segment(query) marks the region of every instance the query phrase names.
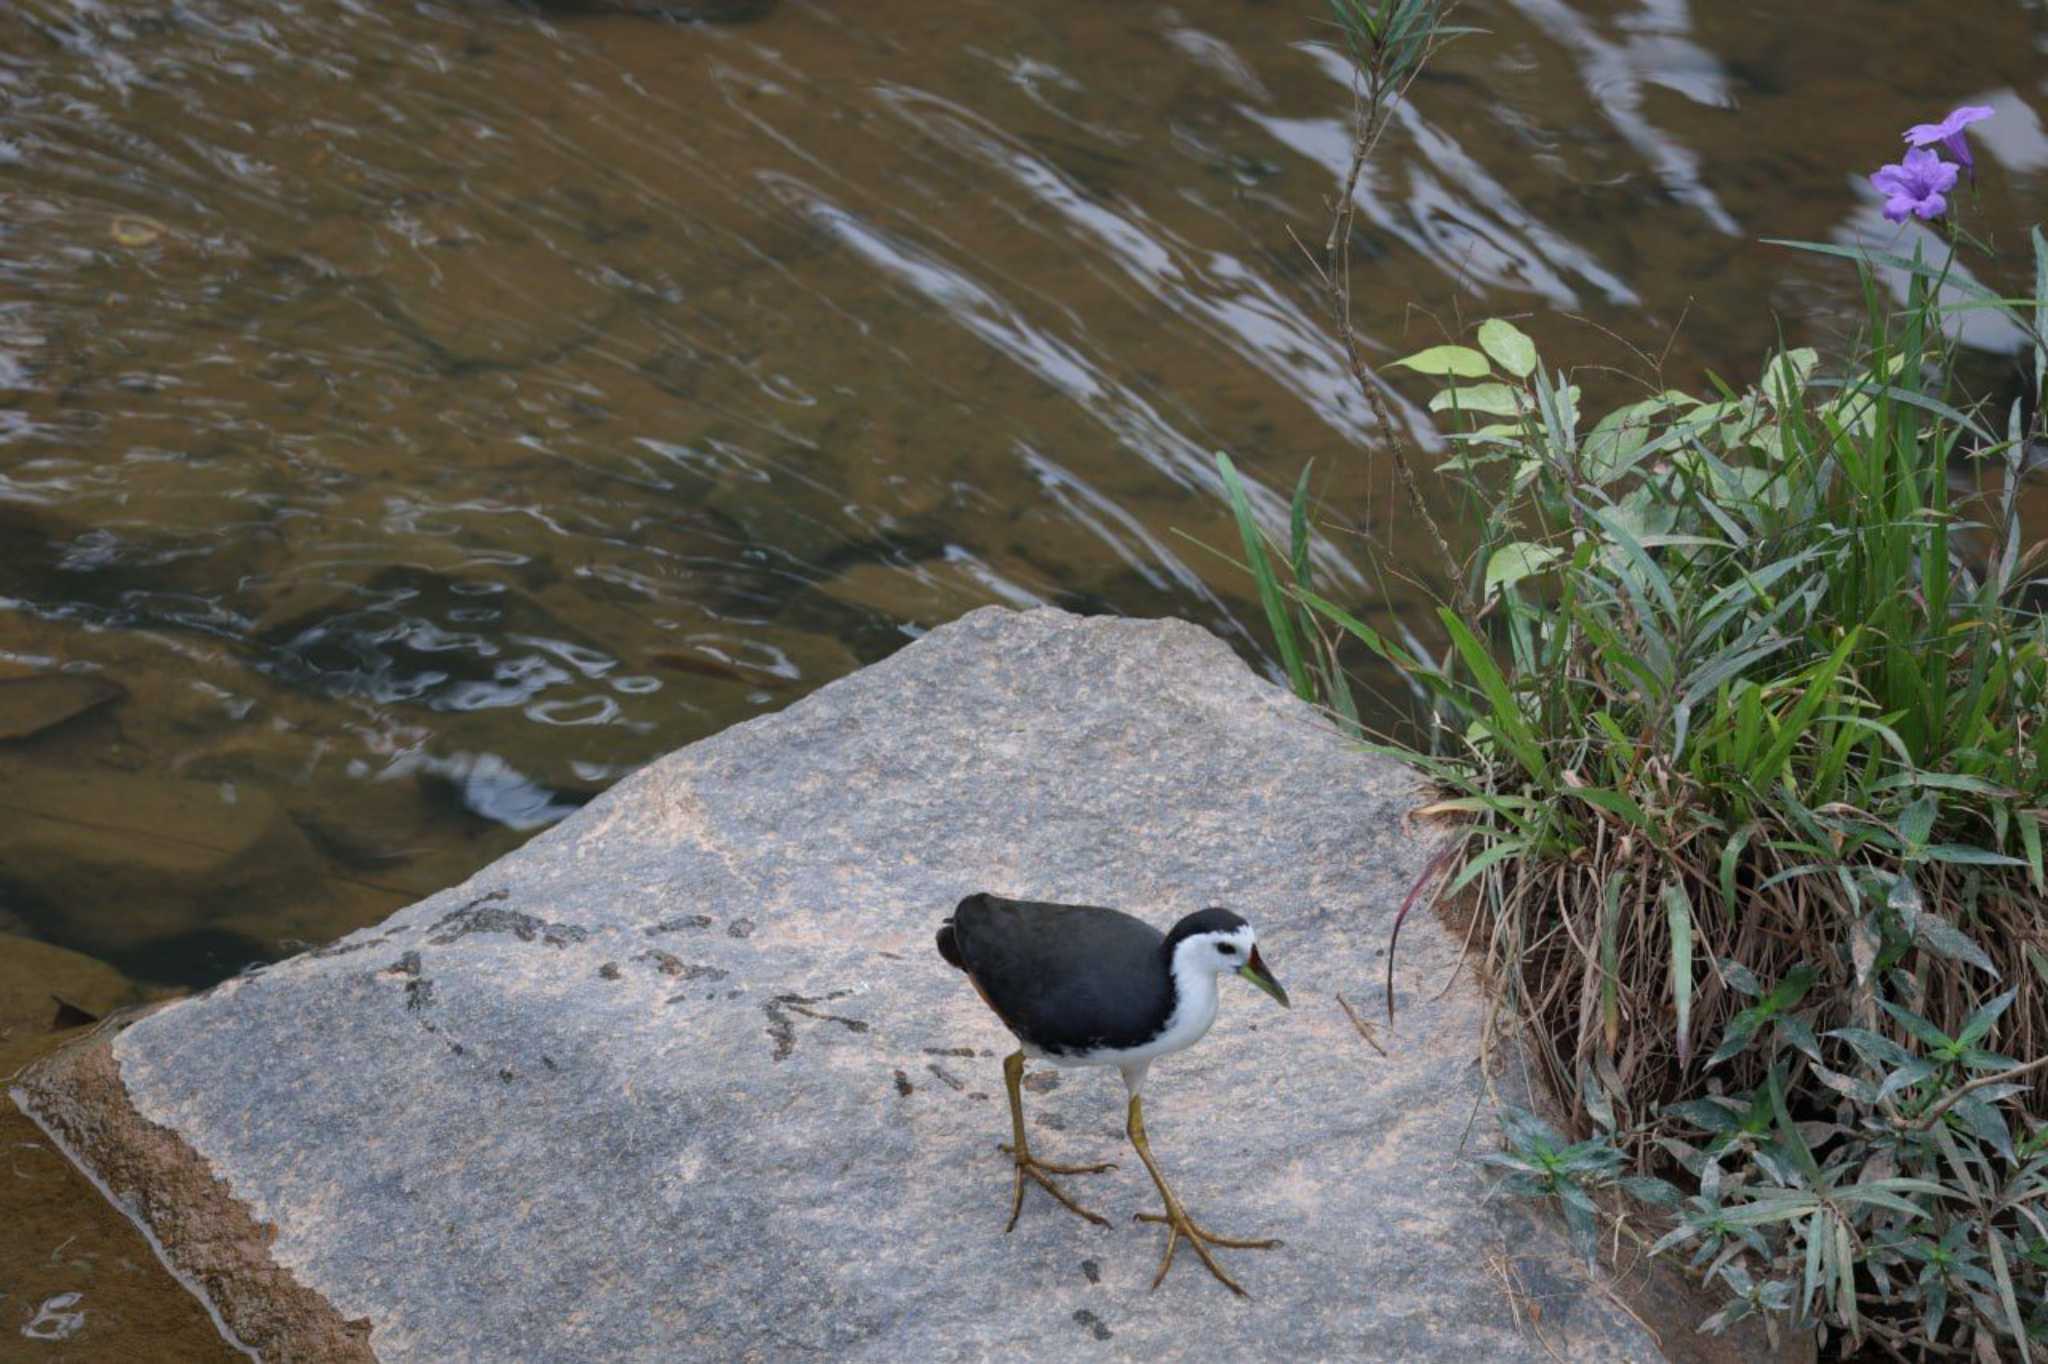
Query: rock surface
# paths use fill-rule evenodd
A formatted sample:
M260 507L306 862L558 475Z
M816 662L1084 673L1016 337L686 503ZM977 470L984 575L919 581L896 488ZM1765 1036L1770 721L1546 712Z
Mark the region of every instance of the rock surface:
M18 1094L140 1209L252 1346L289 1358L651 1360L1083 1358L1655 1359L1653 1339L1576 1261L1545 1213L1488 1196L1471 1157L1495 1144L1473 1055L1480 1005L1468 974L1446 993L1458 948L1434 921L1410 926L1396 977L1403 1011L1381 1057L1363 1043L1335 996L1377 1017L1388 925L1432 840L1403 824L1414 793L1404 772L1361 755L1196 627L984 609L791 707L671 754L475 877L336 944L162 1009L99 1048L32 1074ZM1126 906L1160 923L1212 902L1246 911L1296 1005L1289 1013L1229 981L1220 1021L1204 1043L1155 1067L1146 1098L1153 1147L1197 1218L1227 1234L1283 1236L1274 1252L1220 1252L1255 1297L1237 1301L1185 1253L1154 1293L1160 1229L1129 1220L1156 1197L1122 1137L1123 1088L1108 1070L1032 1076L1026 1111L1045 1159L1120 1162L1118 1171L1074 1182L1115 1226L1087 1226L1033 1190L1012 1236L1000 1059L1011 1040L932 945L935 924L962 895L976 890Z

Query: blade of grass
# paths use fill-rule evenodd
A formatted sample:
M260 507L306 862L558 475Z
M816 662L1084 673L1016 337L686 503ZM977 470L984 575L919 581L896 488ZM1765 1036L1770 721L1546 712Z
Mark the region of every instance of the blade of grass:
M1239 474L1226 453L1216 452L1217 465L1246 553L1248 564L1292 690L1303 700L1314 702L1315 696L1284 595L1267 554L1264 537L1253 514Z

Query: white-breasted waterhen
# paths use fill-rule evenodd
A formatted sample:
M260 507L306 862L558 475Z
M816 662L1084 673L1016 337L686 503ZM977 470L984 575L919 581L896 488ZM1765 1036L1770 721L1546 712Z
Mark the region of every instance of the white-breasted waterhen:
M1151 1155L1143 1119L1141 1089L1153 1059L1190 1047L1207 1033L1217 1013L1219 975L1236 973L1289 1007L1288 996L1259 957L1253 928L1243 917L1223 908L1208 908L1184 917L1166 935L1130 914L1103 907L1012 900L981 892L963 899L937 932L939 955L967 974L982 998L1022 1045L1003 1062L1013 1127L1013 1143L999 1148L1013 1155L1014 1181L1009 1231L1016 1223L1028 1177L1069 1210L1102 1226L1108 1221L1074 1202L1049 1175L1103 1172L1114 1165L1056 1165L1030 1154L1019 1089L1026 1056L1064 1067L1118 1067L1129 1093L1127 1134L1162 1197L1165 1212L1137 1217L1169 1226L1169 1238L1153 1287L1162 1281L1184 1236L1217 1279L1242 1296L1245 1290L1218 1265L1206 1247L1272 1248L1278 1241L1231 1239L1205 1231L1190 1218Z

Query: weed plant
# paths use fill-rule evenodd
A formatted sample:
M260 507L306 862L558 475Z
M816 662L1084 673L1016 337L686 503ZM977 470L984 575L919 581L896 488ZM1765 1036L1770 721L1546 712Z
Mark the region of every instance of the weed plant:
M1400 362L1442 385L1429 406L1456 429L1440 472L1472 505L1478 544L1457 568L1436 620L1442 653L1369 627L1311 581L1306 477L1284 550L1263 536L1228 457L1217 457L1283 664L1297 691L1357 725L1339 644L1358 640L1424 697L1433 724L1426 743L1373 743L1426 772L1442 793L1431 808L1459 819L1441 891L1472 904L1489 980L1577 1129L1571 1138L1523 1111L1505 1114L1507 1189L1556 1197L1590 1255L1612 1190L1665 1206L1657 1251L1681 1256L1729 1296L1708 1329L1758 1313L1842 1353L1989 1359L2048 1357L2048 771L2048 594L2020 517L2028 451L2042 439L2021 414L1955 406L1948 311L1997 308L2030 340L2036 392L2048 362L2048 243L2035 231L2032 297L2004 299L1924 257L1805 245L1855 261L1867 299L1867 337L1832 377L1811 349L1781 350L1751 387L1654 392L1585 424L1574 379L1504 319ZM1890 215L1942 221L1967 153L1961 111L1919 132L1960 160L1913 154L1874 177ZM1374 49L1351 0L1335 0L1369 89ZM1906 281L1903 307L1881 288L1879 270ZM1326 282L1343 295L1336 248Z

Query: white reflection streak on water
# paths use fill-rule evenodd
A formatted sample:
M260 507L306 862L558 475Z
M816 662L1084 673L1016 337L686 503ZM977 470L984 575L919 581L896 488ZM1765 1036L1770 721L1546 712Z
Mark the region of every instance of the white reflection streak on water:
M942 558L989 594L1014 607L1025 609L1045 607L1051 604L1037 594L1005 577L985 561L962 546L949 543L943 547ZM931 575L921 566L913 572L921 580L932 581Z
M1095 536L1152 587L1165 591L1167 585L1144 556L1132 548L1132 540L1167 570L1174 583L1228 615L1228 610L1186 563L1152 535L1131 514L1064 467L1020 440L1014 448L1046 493L1072 518Z
M1045 95L1044 88L1051 85L1069 93L1082 91L1082 84L1056 67L1021 53L998 54L976 49L968 49L1000 72L1008 83L1018 90L1046 115L1110 146L1128 147L1142 140L1139 134L1117 129L1105 124L1079 118Z
M1178 314L1204 322L1210 335L1309 406L1322 421L1354 444L1367 445L1372 423L1335 342L1295 304L1234 255L1210 252L1206 269L1197 261L1201 253L1127 203L1119 213L1085 198L1059 170L971 112L896 85L878 92L901 118L1008 178L1101 246L1146 293ZM1441 443L1430 421L1370 370L1368 378L1408 425L1410 438L1430 449Z
M1583 17L1561 0L1507 0L1550 37L1576 53L1583 86L1620 137L1639 152L1655 171L1659 183L1673 198L1698 210L1717 231L1732 236L1742 236L1742 228L1698 177L1699 158L1649 123L1644 114L1643 82L1656 82L1696 100L1705 68L1719 72L1719 63L1705 50L1676 36L1691 31L1687 0L1652 0L1645 5L1646 17L1633 25L1656 33L1654 42L1620 45L1600 37ZM1683 80L1672 69L1671 56L1679 51L1685 54L1689 69ZM1697 101L1722 106L1728 99L1725 82L1712 87L1718 98Z
M1531 244L1514 242L1510 231L1490 222L1475 204L1461 201L1425 170L1412 170L1407 195L1394 197L1381 187L1381 173L1368 163L1353 197L1362 216L1381 231L1430 261L1470 293L1483 297L1493 290L1538 294L1562 309L1577 308L1578 295ZM1349 127L1337 118L1293 119L1245 110L1243 115L1286 148L1325 167L1338 185L1348 172L1352 143ZM1432 225L1440 221L1456 224L1457 236L1435 231ZM1447 208L1419 214L1413 206L1418 200L1425 205L1448 204Z
M1360 210L1372 223L1437 263L1444 273L1482 297L1492 288L1537 293L1565 310L1579 308L1578 294L1562 274L1577 275L1618 306L1638 306L1638 295L1591 254L1543 223L1450 136L1429 123L1411 103L1402 102L1395 115L1419 152L1409 170L1409 201L1383 193L1376 168L1369 163L1354 197ZM1294 150L1323 164L1339 182L1349 169L1352 142L1348 124L1338 119L1288 120L1266 117L1246 108L1244 115ZM1353 73L1345 56L1319 44L1299 45L1349 97ZM1423 166L1442 169L1460 188L1454 191ZM1435 222L1456 224L1458 238L1435 230ZM1450 205L1442 210L1417 212L1411 206L1416 199L1429 206Z
M977 337L1071 399L1150 465L1175 482L1220 497L1221 483L1207 452L1169 425L1146 400L1101 373L1074 347L1035 328L1002 301L950 265L864 221L791 176L765 171L756 173L769 190L864 259L934 303ZM1262 522L1284 531L1288 510L1285 501L1248 479L1246 492ZM1329 568L1355 582L1364 582L1357 570L1332 552Z
M1999 309L1967 305L1993 292L1978 279L1960 257L1947 265L1938 314L1943 330L1961 344L1995 354L2015 354L2030 344L2028 336ZM1852 177L1852 184L1863 193L1867 206L1830 234L1836 244L1863 252L1882 253L1911 259L1917 254L1931 265L1939 266L1951 252L1948 242L1917 219L1895 226L1882 219L1880 209L1884 198L1861 177ZM1903 308L1908 299L1912 277L1910 270L1872 260L1869 267Z
M2048 136L2044 136L2041 120L2033 108L2017 90L2007 87L1956 100L1957 105L1985 105L1995 110L1992 118L1971 127L1970 134L1981 155L1987 152L2017 174L2029 174L2048 170ZM2044 80L2042 90L2048 94L2048 80Z

